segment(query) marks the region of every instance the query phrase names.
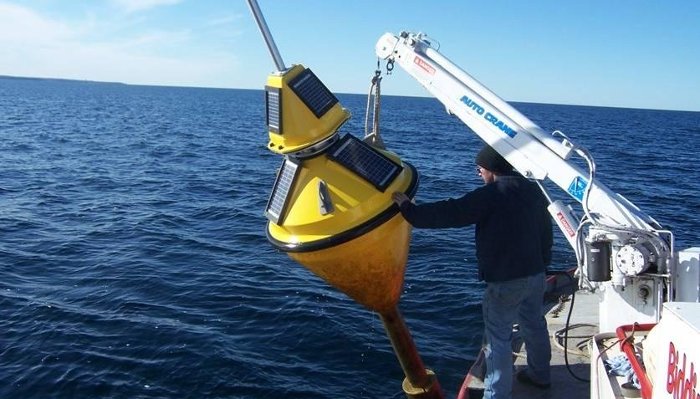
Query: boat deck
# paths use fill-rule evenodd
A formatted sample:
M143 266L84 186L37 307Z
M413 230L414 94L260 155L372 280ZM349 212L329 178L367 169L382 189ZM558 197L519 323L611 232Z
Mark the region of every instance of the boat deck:
M568 353L565 357L563 343L563 333L567 325L567 318L571 304L571 296L563 296L564 300L549 306L546 314L552 345L552 358L551 362L552 382L551 388L545 390L521 384L516 380L513 385L513 399L536 398L565 399L585 399L590 398L590 362L589 346L592 336L598 332L598 295L578 290L574 299L573 311L568 326ZM468 397L470 399L480 398L483 393L482 381L479 377L479 365L473 369ZM515 370L520 370L526 366L526 355L524 345L515 343Z

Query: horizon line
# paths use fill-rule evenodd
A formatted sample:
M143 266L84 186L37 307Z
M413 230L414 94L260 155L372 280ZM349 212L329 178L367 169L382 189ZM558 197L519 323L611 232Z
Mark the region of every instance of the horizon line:
M51 77L26 76L8 75L0 74L0 79L33 80L46 80L68 82L118 85L131 86L174 88L197 89L230 90L264 91L264 87L259 89L251 88L219 87L213 86L197 86L177 85L155 84L129 83L113 81L104 81L88 79L63 78ZM527 101L505 100L509 103L534 104L557 106L589 107L602 108L624 109L637 110L658 111L679 112L687 112L698 113L700 110L675 109L645 108L622 106L559 103L537 102ZM429 95L407 95L383 94L383 96L396 97L423 98L429 98L434 99L439 102L439 100L433 96ZM363 93L335 92L332 94L351 95L367 95Z

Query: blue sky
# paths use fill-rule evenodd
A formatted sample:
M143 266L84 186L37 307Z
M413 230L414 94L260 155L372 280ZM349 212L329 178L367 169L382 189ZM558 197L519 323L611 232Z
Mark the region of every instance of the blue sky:
M384 32L414 31L426 33L440 44L440 51L502 98L514 101L700 111L700 1L595 0L585 1L487 1L265 0L258 1L286 65L301 63L310 68L336 93L366 93L376 64L373 45ZM244 0L119 0L72 1L44 0L0 1L0 75L29 76L95 80L141 84L261 89L274 65ZM383 82L383 94L427 96L427 92L402 71L397 71Z

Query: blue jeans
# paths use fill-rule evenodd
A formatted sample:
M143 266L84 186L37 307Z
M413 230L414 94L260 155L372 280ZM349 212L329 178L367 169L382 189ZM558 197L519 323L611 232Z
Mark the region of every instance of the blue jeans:
M513 324L518 321L527 352L528 373L532 380L542 383L550 383L550 372L551 346L545 318L542 313L545 284L544 273L509 281L488 283L482 305L485 328L485 344L484 351L487 371L484 383L484 399L502 399L511 398L513 373L513 362L511 342Z

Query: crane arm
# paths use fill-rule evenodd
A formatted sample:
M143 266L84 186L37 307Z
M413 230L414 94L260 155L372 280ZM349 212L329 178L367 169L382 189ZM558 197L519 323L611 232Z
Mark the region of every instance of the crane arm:
M590 242L603 240L612 243L612 256L619 259L626 256L631 258L622 260L640 263L638 259L632 259L642 253L644 266L627 272L623 264L622 276L638 274L652 264L659 266L659 270L665 268L665 263L673 251L669 246L669 239L656 221L630 202L595 179L595 163L586 150L575 145L562 133L560 138L546 132L431 46L430 39L421 34L403 32L397 36L390 33L384 34L376 44L375 50L378 57L400 66L435 97L444 104L449 114L454 114L485 142L489 144L507 160L523 176L539 181L550 180L583 206L585 217L579 221L572 221L571 215L553 214L555 220L581 259L582 246L580 230L584 222L591 225L587 238ZM572 162L573 155L581 156L588 162L589 170L584 170ZM633 248L633 254L627 255L619 250L630 244ZM565 213L562 206L558 206L559 212Z

